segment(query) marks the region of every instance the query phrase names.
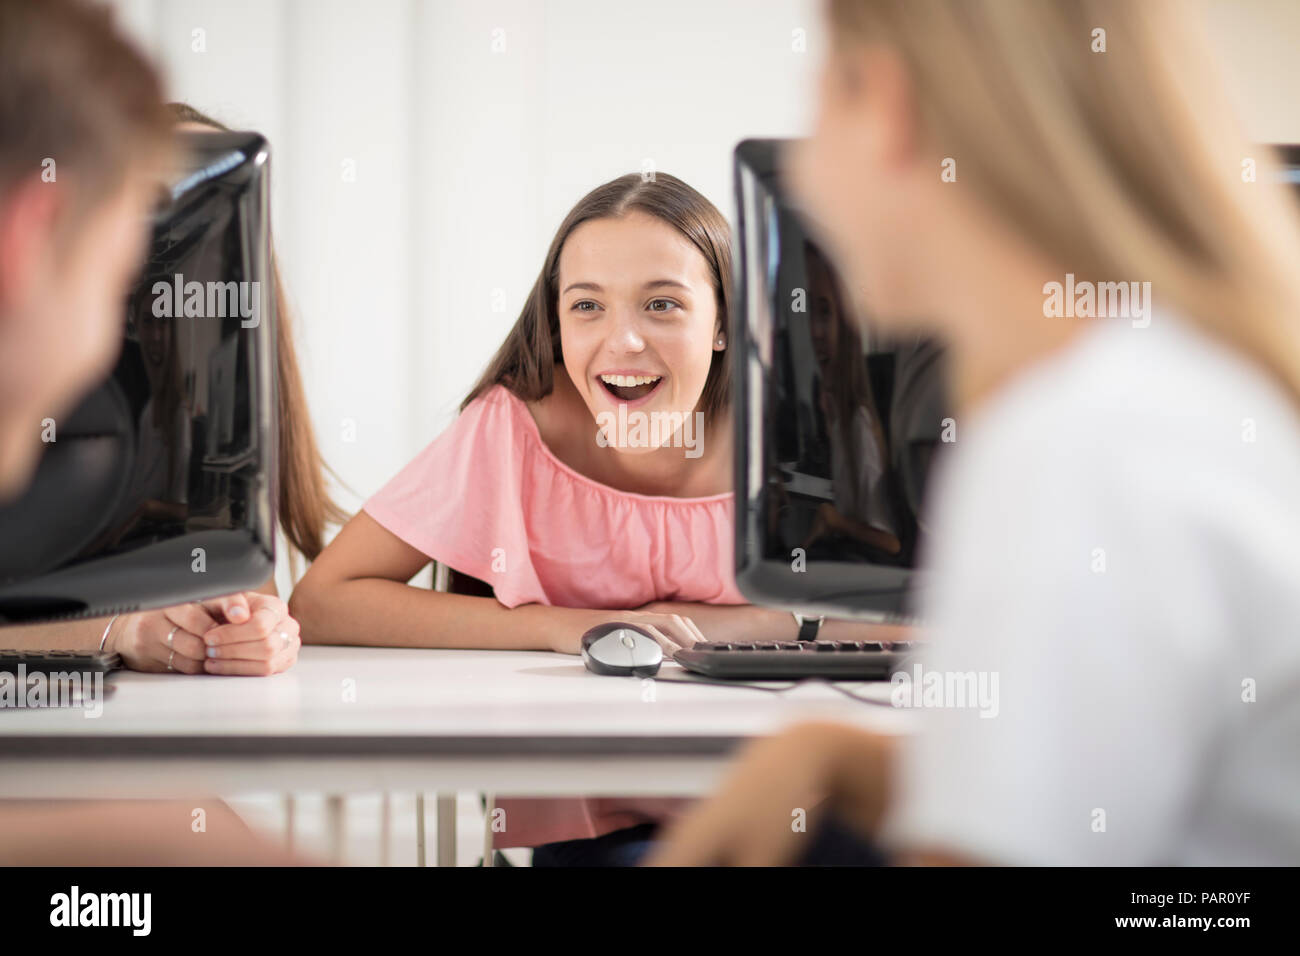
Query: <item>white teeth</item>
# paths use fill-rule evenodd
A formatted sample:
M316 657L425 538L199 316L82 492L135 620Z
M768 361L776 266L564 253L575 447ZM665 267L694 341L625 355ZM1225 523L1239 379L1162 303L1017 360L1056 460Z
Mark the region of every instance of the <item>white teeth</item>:
M605 383L621 387L627 387L650 384L659 381L662 376L638 376L616 375L601 375L600 378Z

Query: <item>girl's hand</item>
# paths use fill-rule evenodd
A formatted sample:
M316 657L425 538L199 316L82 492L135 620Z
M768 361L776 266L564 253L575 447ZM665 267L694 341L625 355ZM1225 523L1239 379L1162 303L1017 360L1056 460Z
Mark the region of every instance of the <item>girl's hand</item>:
M192 603L125 615L105 643L105 650L115 651L121 656L124 666L132 670L150 672L172 671L189 674L204 672L205 646L201 636L216 624L212 616L202 604Z
M814 517L811 529L801 546L806 551L818 540L829 533L837 533L843 530L843 518L831 502L822 502L818 507Z
M259 675L275 674L294 665L301 642L297 622L289 615L286 603L277 597L254 592L243 592L202 603L196 602L125 616L116 635L111 634L105 649L116 651L129 669L150 672L163 672Z
M701 631L689 617L669 612L665 613L643 610L607 611L595 612L595 617L585 629L576 633L567 632L553 644L553 649L562 653L578 654L581 650L580 643L584 631L605 622L617 622L635 625L646 631L660 644L665 656L670 658L678 650L692 647L696 642L705 640Z
M254 676L267 676L287 670L296 662L301 643L299 624L290 614L287 603L277 596L254 592L242 592L206 603L218 619L217 624L203 634L207 657L204 670L211 674Z

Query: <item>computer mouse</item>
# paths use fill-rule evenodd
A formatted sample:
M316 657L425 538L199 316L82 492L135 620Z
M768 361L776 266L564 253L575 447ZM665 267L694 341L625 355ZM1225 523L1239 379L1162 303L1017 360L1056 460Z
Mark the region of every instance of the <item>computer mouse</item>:
M662 648L652 635L638 626L622 622L606 622L589 630L581 637L581 655L588 670L600 675L649 677L657 674L663 659Z

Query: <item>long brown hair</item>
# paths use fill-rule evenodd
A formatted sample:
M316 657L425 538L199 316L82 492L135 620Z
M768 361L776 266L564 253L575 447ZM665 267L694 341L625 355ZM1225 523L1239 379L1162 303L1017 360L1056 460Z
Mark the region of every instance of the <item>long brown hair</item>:
M311 423L295 348L291 318L276 257L272 246L271 267L276 323L279 441L278 517L280 526L288 542L310 562L323 550L327 523L341 523L348 517L329 494L326 481L327 468L320 453ZM175 123L196 123L222 130L229 129L185 103L168 104Z
M539 400L552 392L555 365L563 362L558 313L558 269L563 246L574 229L588 220L620 217L634 209L648 213L676 229L698 249L707 263L714 288L721 332L730 340L730 313L732 264L729 226L725 218L709 200L677 177L657 171L652 177L632 173L607 182L585 195L565 217L552 241L540 273L531 290L516 323L472 390L460 405L461 409L499 383L525 401ZM730 404L731 365L724 351L714 351L699 407L709 423Z

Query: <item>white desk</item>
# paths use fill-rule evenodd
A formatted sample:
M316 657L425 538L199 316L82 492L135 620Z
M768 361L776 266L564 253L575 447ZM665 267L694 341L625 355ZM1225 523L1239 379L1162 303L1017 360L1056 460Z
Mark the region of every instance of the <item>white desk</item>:
M371 792L401 790L479 790L522 795L694 795L710 791L739 743L809 717L832 718L887 732L905 732L912 716L896 709L853 702L826 686L810 685L779 695L749 689L602 677L587 672L578 658L541 652L452 651L306 647L293 671L268 679L115 673L100 718L90 719L79 709L0 709L0 798L171 797L261 791ZM887 701L889 684L854 684L856 692ZM665 664L663 677L683 674L676 665Z

